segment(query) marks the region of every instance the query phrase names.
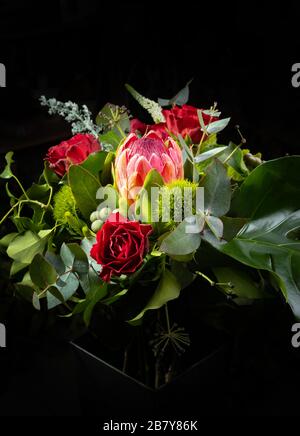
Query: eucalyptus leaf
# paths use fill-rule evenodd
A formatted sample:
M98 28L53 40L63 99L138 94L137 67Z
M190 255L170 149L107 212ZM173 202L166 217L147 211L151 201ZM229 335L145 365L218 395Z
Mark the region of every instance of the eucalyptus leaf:
M191 84L192 80L191 80L187 82L187 83L175 96L170 99L165 99L159 98L158 101L159 105L163 107L166 106L179 105L181 106L186 105L189 99L189 85Z
M227 146L223 146L219 147L213 148L207 151L200 154L194 158L195 163L201 163L210 159L214 157L217 157L223 153L227 148Z
M231 118L227 118L219 120L213 122L206 126L206 131L209 135L218 133L222 131L229 123Z
M164 238L162 242L159 250L164 252L171 256L186 255L192 253L198 249L201 242L201 238L199 233L188 233L188 223L184 220L170 233Z
M215 159L209 166L206 170L206 174L203 181L201 185L204 187L204 197L205 211L210 214L216 217L220 217L226 214L230 208L231 196L231 189L230 180L227 174L226 168L224 166L219 160Z

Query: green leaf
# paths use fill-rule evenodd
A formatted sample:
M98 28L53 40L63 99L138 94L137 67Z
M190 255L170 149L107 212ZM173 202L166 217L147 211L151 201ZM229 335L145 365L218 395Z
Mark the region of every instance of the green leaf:
M202 163L208 160L214 158L212 157L217 157L223 153L228 147L229 146L223 146L219 147L213 148L207 151L200 154L194 158L195 163Z
M65 265L67 269L71 270L79 274L87 274L89 265L87 257L83 249L79 245L75 243L67 244L64 243L61 248L60 253L61 258Z
M16 226L19 233L21 233L27 230L31 230L34 233L38 233L45 225L45 223L43 223L35 224L31 218L25 217L15 216L11 218L14 223Z
M223 235L223 222L218 218L214 216L210 215L209 216L205 216L205 222L212 233L217 240L221 239Z
M20 235L13 239L8 248L7 251L8 256L14 260L29 266L36 254L42 253L46 245L48 239L52 233L52 229L50 230L43 230L36 234L30 231L26 231L24 235Z
M42 202L45 200L48 200L50 187L48 184L44 184L40 185L35 183L33 183L31 187L28 189L26 193L29 198L33 200L36 200Z
M133 87L128 84L124 85L128 91L137 101L141 106L149 112L153 119L155 123L158 123L165 122L165 119L163 115L161 106L157 103L156 102L144 97L136 91Z
M220 160L228 166L229 175L234 179L239 181L243 179L249 175L249 171L244 161L244 154L240 147L231 142L230 142L225 152L221 155Z
M13 158L13 152L9 152L5 155L5 159L7 164L4 170L0 175L0 178L7 179L9 179L13 177L13 174L11 169L11 165L14 163Z
M75 274L71 271L66 271L65 273L61 275L60 280L57 282L55 287L57 288L60 294L63 298L63 301L68 301L74 294L77 290L80 284L78 279ZM60 301L61 303L61 299L57 299Z
M50 286L55 284L57 280L57 273L55 269L41 254L37 254L34 258L30 266L30 275L32 282L36 285L42 290L44 290Z
M10 270L10 277L12 277L17 274L21 271L28 267L28 263L23 263L15 260L15 261L12 262Z
M152 216L153 211L155 215L155 210L152 210L152 206L158 208L159 207L158 203L157 206L154 201L151 201L152 195L151 188L158 188L164 185L163 177L153 168L147 175L144 182L143 187L140 193L139 200L140 211L141 221L148 223L153 223L155 228L155 224L154 220Z
M110 145L112 149L113 150L117 150L118 147L122 139L122 137L120 137L120 133L116 133L115 131L109 131L105 133L100 135L99 136L99 140L102 145Z
M112 168L115 157L115 153L111 152L110 151L107 155L103 165L103 168L100 179L102 186L105 186L109 184L113 183L113 181Z
M182 221L171 233L164 238L160 247L160 251L164 252L171 256L186 255L192 253L198 249L201 242L201 238L199 233L188 233L188 224L186 221Z
M171 272L173 273L177 280L180 284L181 289L183 289L190 285L194 280L197 276L191 272L188 268L187 262L183 262L172 259L171 262Z
M60 179L53 170L49 168L49 164L46 160L44 163L44 170L39 180L39 184L43 184L46 183L46 184L51 186L56 185L60 182Z
M105 160L107 156L107 152L103 151L99 151L91 154L88 157L81 165L80 163L80 167L85 169L86 170L91 174L98 179L99 175L99 174L103 169Z
M107 283L102 283L102 286L100 286L96 289L94 291L90 296L88 306L85 308L83 316L84 321L87 326L90 324L91 316L92 316L92 312L96 304L101 300L107 295L107 287L108 287Z
M183 153L185 154L187 159L193 164L194 162L194 157L192 152L186 143L181 134L178 134L178 138L181 146L182 148ZM185 158L184 161L186 160Z
M123 136L130 131L130 122L127 111L122 111L122 109L117 106L110 103L107 103L101 110L97 116L96 120L96 124L102 127L104 133L111 131L121 139L125 137Z
M188 102L189 98L189 85L191 84L192 80L191 80L187 82L187 83L184 87L184 88L179 91L175 96L170 99L165 99L159 98L158 101L159 105L163 107L166 106L178 105L182 106L186 104Z
M206 130L209 135L218 133L224 129L228 124L230 122L230 118L226 118L224 119L218 120L213 122L206 126Z
M16 236L18 236L18 233L15 232L13 233L8 234L1 239L0 240L0 246L7 249L8 247Z
M245 271L244 270L230 267L216 267L212 269L219 283L230 283L232 286L225 286L227 285L220 286L226 293L233 294L241 298L252 299L256 299L265 298L266 294L263 290L259 288L258 284L254 281L250 274Z
M204 180L201 185L204 187L204 197L205 211L214 216L219 217L225 215L228 211L230 207L231 196L231 192L230 179L228 178L226 169L222 163L218 160L214 160L208 168L207 167L206 174Z
M220 247L220 251L253 268L270 271L276 277L282 291L297 318L300 319L300 244L295 229L300 229L300 157L295 156L278 159L264 163L255 169L244 182L233 203L233 212L250 220L230 242Z
M242 218L222 217L223 227L223 238L228 242L234 238L241 229L246 223L248 219Z
M179 297L180 292L181 288L179 283L174 275L167 269L166 269L163 274L158 285L158 286L150 300L146 306L134 319L130 320L131 323L137 321L143 317L146 311L158 309L168 302Z
M76 201L76 203L80 211L86 220L88 220L92 212L96 210L98 204L96 198L96 194L101 185L98 178L84 168L79 165L72 165L69 170L68 178L71 189Z

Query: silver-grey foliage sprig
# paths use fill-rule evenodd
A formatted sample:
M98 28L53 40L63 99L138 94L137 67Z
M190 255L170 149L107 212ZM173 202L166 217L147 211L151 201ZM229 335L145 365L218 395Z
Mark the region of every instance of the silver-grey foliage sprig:
M59 101L54 98L47 99L44 95L40 97L40 102L42 106L47 106L49 114L54 115L59 115L63 117L67 122L71 123L72 131L73 136L78 133L88 133L93 134L96 138L103 129L92 122L91 113L86 105L82 105L82 108L76 103L70 101L64 102Z

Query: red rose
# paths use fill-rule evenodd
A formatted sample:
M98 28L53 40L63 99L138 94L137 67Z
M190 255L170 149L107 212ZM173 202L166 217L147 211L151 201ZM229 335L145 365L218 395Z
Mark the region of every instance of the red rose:
M118 213L110 215L109 219L105 222L101 229L97 234L97 241L91 250L91 255L103 268L100 276L104 281L109 282L112 275L120 276L122 274L127 274L135 272L142 263L145 254L148 250L149 242L148 237L152 230L152 225L141 224L136 221L130 221L123 217Z
M101 147L97 139L93 135L89 134L78 134L66 141L63 141L58 145L51 147L48 151L46 158L45 158L49 163L50 168L53 169L56 174L62 177L68 170L71 164L79 164L85 160L91 153L98 151L102 148Z
M169 131L175 135L181 134L185 138L188 134L194 144L200 143L203 133L200 124L197 111L198 109L192 106L184 105L182 107L176 106L169 110L163 110L162 112L165 118L166 122L153 125L147 125L134 118L131 122L131 132L140 131L142 135L149 130L153 130L160 134L163 140L167 135L167 131ZM210 116L202 112L203 121L205 125L217 120L218 118Z

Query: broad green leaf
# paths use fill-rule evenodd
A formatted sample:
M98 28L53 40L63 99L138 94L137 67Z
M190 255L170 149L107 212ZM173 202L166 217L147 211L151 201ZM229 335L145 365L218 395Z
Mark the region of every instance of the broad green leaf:
M92 314L92 312L96 304L101 300L107 295L107 287L108 287L107 283L102 283L102 285L97 288L95 288L93 292L89 295L88 304L84 311L83 318L86 325L88 326L90 322Z
M13 158L13 152L9 152L5 155L6 165L6 166L4 170L0 175L0 178L7 179L9 179L13 177L13 174L11 169L11 165L14 163Z
M80 211L86 220L88 220L92 212L96 210L98 204L96 199L96 195L97 191L101 186L98 178L88 171L79 165L72 165L69 170L68 178L70 187L71 187L74 196L78 207Z
M41 254L37 254L34 258L30 266L30 275L32 282L36 285L43 291L48 287L55 284L57 280L57 273L55 269Z
M32 261L36 254L42 253L49 237L52 232L52 228L51 230L43 230L36 234L30 231L26 231L23 235L20 235L13 239L8 248L7 253L10 258L21 263L29 265Z
M253 268L270 271L276 277L282 291L297 318L300 319L300 243L297 236L300 225L300 157L286 157L267 162L254 169L243 184L234 201L232 211L240 216L251 219L230 242L220 247L220 251Z
M175 276L167 269L166 269L163 274L158 285L158 286L150 300L146 306L134 319L130 320L131 323L137 321L143 317L146 311L158 309L168 302L179 297L181 287Z
M124 85L129 92L137 101L141 106L149 112L153 119L155 123L158 123L165 122L165 119L163 115L161 106L157 103L156 102L144 97L139 93L131 86L128 84Z
M231 190L230 181L227 175L226 169L222 163L215 159L207 169L205 174L204 180L201 185L204 187L204 197L205 211L212 215L216 217L220 217L226 214L230 208L231 194Z
M201 238L199 233L189 233L188 228L189 224L185 221L182 221L171 233L164 238L162 242L159 250L164 252L171 256L186 255L192 253L198 249L201 242Z
M80 166L86 170L98 179L99 175L99 174L103 169L105 160L108 154L104 151L100 151L90 154L88 157Z
M254 281L250 274L245 271L241 269L230 267L216 267L212 269L219 283L227 283L232 285L230 286L224 285L220 286L226 293L233 294L241 298L252 299L256 299L265 298L266 294L263 290L259 288L258 284Z
M224 216L226 217L222 217L223 227L223 238L228 242L234 238L241 229L246 223L248 219L242 218L236 218L228 217Z

